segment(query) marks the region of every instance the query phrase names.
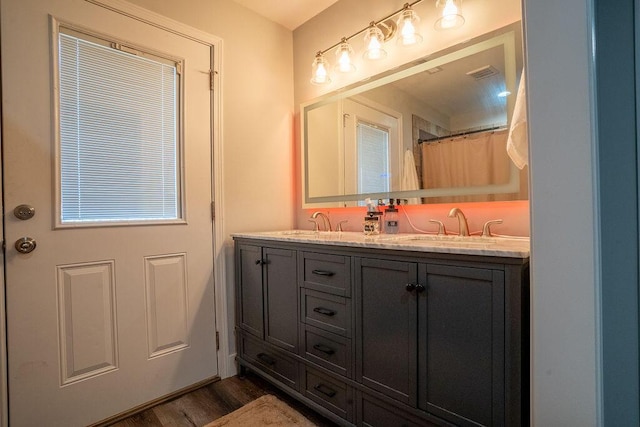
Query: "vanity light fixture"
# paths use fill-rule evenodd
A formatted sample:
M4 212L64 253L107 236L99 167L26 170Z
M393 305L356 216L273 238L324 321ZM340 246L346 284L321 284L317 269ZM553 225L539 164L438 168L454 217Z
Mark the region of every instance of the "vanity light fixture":
M459 28L464 24L465 20L464 16L462 14L461 4L463 0L436 0L436 7L443 10L441 16L436 22L434 27L438 30L445 30Z
M398 28L400 29L398 39L398 45L405 46L410 46L422 42L422 37L418 32L416 27L420 20L416 12L406 3L401 13L397 23Z
M343 37L341 41L324 50L318 51L312 65L312 74L311 83L317 85L327 84L331 82L331 78L329 74L329 65L324 55L331 50L336 49L337 62L334 71L342 73L348 73L356 70L353 62L353 56L354 50L349 41L359 35L364 34L363 58L370 60L378 60L386 58L387 54L383 44L399 33L397 43L401 46L411 46L422 42L422 37L418 31L417 25L420 19L412 7L424 0L415 0L409 3L405 3L402 8L377 21L373 21L366 27L347 37ZM436 29L450 29L459 27L465 22L461 12L461 0L436 0L436 6L443 9L442 15L436 22ZM398 16L397 22L393 19Z
M337 63L335 68L338 72L345 73L353 72L356 69L352 62L353 49L348 42L346 37L343 37L340 46L336 49Z
M330 83L331 79L329 75L329 62L325 59L322 51L319 51L316 56L312 64L312 72L311 83L317 85L321 85Z

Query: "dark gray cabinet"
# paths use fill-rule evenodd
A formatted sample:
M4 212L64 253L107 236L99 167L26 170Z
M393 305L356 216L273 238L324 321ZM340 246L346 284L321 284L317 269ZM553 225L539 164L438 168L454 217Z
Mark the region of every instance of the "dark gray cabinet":
M298 352L298 308L296 303L298 299L297 272L297 254L295 250L253 245L247 245L241 244L236 247L238 263L236 267L236 273L238 277L237 298L239 302L237 306L238 311L237 318L239 327L280 348L293 352Z
M262 241L258 239L236 238L236 246L238 363L243 368L252 369L340 425L381 426L528 426L528 259L424 253L326 245Z
M505 409L504 381L505 347L504 271L483 268L473 268L394 261L377 258L356 258L356 366L357 380L367 386L403 403L419 408L458 425L504 425Z

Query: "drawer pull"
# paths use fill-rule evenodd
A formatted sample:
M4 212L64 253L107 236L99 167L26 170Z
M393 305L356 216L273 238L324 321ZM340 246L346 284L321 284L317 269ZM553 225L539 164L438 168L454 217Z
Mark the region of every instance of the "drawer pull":
M323 276L331 277L331 276L335 275L335 273L330 271L322 270L312 270L312 274Z
M319 351L328 355L333 355L335 352L336 351L327 346L320 344L316 344L312 347L315 349Z
M334 311L326 308L320 307L315 307L313 310L313 311L323 315L329 316L333 316L337 313Z
M336 391L327 386L323 384L316 384L314 387L315 390L325 395L330 398L334 397L336 395Z
M257 356L258 359L264 363L268 365L275 365L276 361L275 359L264 353L259 353Z

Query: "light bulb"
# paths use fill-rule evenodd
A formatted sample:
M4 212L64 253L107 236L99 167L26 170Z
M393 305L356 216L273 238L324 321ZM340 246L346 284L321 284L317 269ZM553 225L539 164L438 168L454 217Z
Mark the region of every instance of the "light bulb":
M443 16L442 27L445 28L450 28L455 25L456 17L458 10L457 6L453 2L452 0L448 0L444 8L443 12Z
M376 27L374 22L372 22L367 30L365 34L365 44L367 47L364 53L364 58L371 60L376 60L383 59L387 55L386 51L382 48L384 37L382 31Z
M400 33L397 43L402 46L410 46L418 43L422 41L422 36L416 31L416 26L419 21L419 18L415 12L407 4L400 17L398 20L397 25L400 29Z
M312 64L312 72L311 83L318 85L327 84L331 82L331 80L328 71L328 63L321 52L318 52Z
M441 7L444 2L442 16L436 22L436 29L440 29L444 30L457 28L463 25L465 21L459 6L461 0L438 0L437 7Z
M342 73L347 73L355 71L355 67L352 63L351 56L353 50L350 45L347 41L347 39L343 37L341 43L336 52L337 59L337 63L335 69Z
M369 59L378 59L382 56L381 49L381 44L377 37L372 37L370 40L368 47L369 55Z

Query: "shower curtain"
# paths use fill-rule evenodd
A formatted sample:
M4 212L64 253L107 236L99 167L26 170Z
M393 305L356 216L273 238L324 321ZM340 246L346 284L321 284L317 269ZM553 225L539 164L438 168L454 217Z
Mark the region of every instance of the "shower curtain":
M506 153L507 130L502 130L474 134L422 144L423 188L443 188L477 186L508 183L510 175L510 161ZM428 199L429 203L469 202L476 201L491 201L509 199L509 195L470 195L462 196L432 197Z

